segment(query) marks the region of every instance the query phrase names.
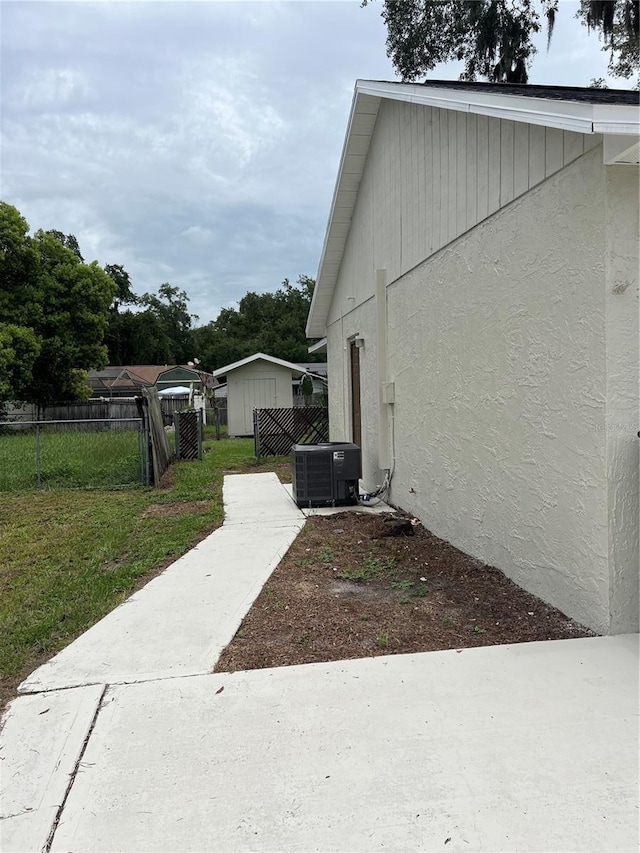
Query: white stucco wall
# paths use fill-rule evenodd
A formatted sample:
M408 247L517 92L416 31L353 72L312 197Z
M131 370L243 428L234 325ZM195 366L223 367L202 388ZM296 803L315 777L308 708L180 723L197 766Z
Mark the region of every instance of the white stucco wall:
M580 159L413 270L389 288L389 361L396 388L395 422L396 466L391 501L418 515L433 532L471 554L502 569L518 583L584 623L604 632L609 629L609 586L605 443L605 403L604 170L598 149Z
M640 344L638 281L639 260L638 243L639 226L638 207L639 171L637 167L613 166L606 168L606 252L605 256L606 288L605 302L607 339L607 406L605 427L608 494L611 632L618 633L638 630L640 510L639 491L640 452L639 348Z
M503 569L514 581L603 634L638 630L638 341L638 168L603 166L600 138L487 119L482 120L404 104L382 104L363 176L327 325L331 438L351 440L348 338L357 334L366 340L361 350L363 446L363 477L367 488L380 483L376 269L387 270L388 375L395 383L395 404L388 409L395 445L395 465L390 500L418 516L433 531L465 551Z
M228 434L233 437L253 434L252 417L253 406L273 408L289 408L293 407L292 375L291 370L269 362L258 360L236 369L227 375L227 392ZM263 384L263 391L258 387Z
M637 630L638 500L638 323L637 260L637 200L628 170L603 166L599 147L576 161L388 286L389 377L395 381L396 402L394 406L395 466L390 501L419 516L430 530L463 550L503 570L518 583L601 633ZM370 488L382 479L377 461L378 393L376 362L376 300L373 296L348 311L328 327L328 356L332 381L331 438L350 439L348 339L357 333L366 340L362 350L363 478Z

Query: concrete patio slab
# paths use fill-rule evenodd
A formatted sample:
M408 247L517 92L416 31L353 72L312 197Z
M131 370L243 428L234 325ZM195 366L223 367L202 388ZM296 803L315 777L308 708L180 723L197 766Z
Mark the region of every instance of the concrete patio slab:
M260 474L226 475L224 485L225 526L230 526L235 524L252 525L256 523L274 525L280 523L288 524L297 523L303 516L274 472Z
M370 502L360 503L356 505L333 507L303 507L299 510L306 516L328 516L344 512L357 512L367 514L387 513L396 511L390 506L380 499L375 499ZM293 497L291 484L284 484L284 488L289 496L292 503L296 506Z
M54 825L56 816L65 796L100 703L104 688L100 685L47 694L19 697L11 703L4 719L0 758L0 849L5 853L30 853L44 848Z
M638 639L637 635L502 646L338 662L113 687L109 690L53 840L52 851L335 851L630 851L638 845Z
M48 662L33 672L18 688L22 694L89 684L111 684L209 673L222 650L233 636L260 590L295 538L304 523L304 517L290 501L275 474L225 477L224 498L228 513L223 527L218 529ZM243 493L247 504L242 504Z

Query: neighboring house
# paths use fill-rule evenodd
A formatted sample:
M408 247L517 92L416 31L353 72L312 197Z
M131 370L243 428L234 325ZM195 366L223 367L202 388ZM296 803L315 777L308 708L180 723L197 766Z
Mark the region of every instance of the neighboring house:
M600 633L638 631L639 502L638 379L638 266L639 110L637 92L628 91L438 82L411 84L358 81L307 327L309 338L327 337L331 439L355 441L362 446L365 487L372 488L390 475L389 501L418 516L429 530L484 562L499 567L518 584Z
M257 353L251 356L213 371L214 378L226 377L227 391L227 415L228 433L230 437L253 435L253 408L293 408L293 395L292 380L301 376L305 371L303 367L262 353Z
M313 362L311 363L300 363L297 365L310 375L312 381L313 391L313 395L326 395L327 391L327 366L326 362ZM301 379L293 379L293 386L294 395L299 395L300 391Z
M90 370L88 379L92 392L92 397L129 397L140 393L142 388L149 388L154 387L159 391L176 386L185 386L200 391L202 383L202 376L205 376L207 387L213 387L215 383L211 375L202 373L188 366L176 365L133 365L129 366L109 366L101 370Z

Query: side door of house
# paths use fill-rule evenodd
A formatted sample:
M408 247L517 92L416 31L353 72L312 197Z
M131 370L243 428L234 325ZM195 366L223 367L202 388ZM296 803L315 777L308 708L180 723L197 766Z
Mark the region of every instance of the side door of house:
M244 420L244 435L253 435L253 408L271 408L275 407L276 397L276 378L257 378L251 379L243 380Z

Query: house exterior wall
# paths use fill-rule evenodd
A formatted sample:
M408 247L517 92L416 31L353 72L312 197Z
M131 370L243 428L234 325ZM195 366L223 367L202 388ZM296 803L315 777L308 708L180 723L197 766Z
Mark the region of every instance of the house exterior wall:
M638 277L639 264L638 237L640 230L638 202L639 168L626 166L612 166L606 168L606 200L605 204L606 234L605 262L606 284L605 300L607 348L607 388L605 429L608 496L611 632L619 633L638 630L640 542L640 502L639 498L640 444L638 438L640 402L639 397L639 369L640 315Z
M289 408L293 407L292 377L291 370L265 361L255 361L229 373L227 377L227 394L228 434L233 437L253 434L253 407L282 408Z
M395 466L389 500L420 517L427 527L465 551L504 570L515 581L579 621L601 632L637 630L638 498L637 473L638 364L637 289L637 168L617 176L618 167L604 167L598 138L512 123L389 102L382 106L360 188L327 327L330 392L330 427L333 440L350 439L349 336L362 335L363 478L369 489L379 482L380 378L395 382L395 403L386 409L394 439ZM387 375L381 378L376 363L376 269L386 269ZM636 281L621 292L615 281Z
M350 341L358 335L364 336L364 346L360 349L361 401L362 426L361 424L363 481L370 490L382 482L377 452L378 442L378 427L377 407L378 395L376 334L376 305L373 297L328 328L327 343L329 387L329 429L332 440L352 441L351 418L351 389L349 347Z
M386 268L388 282L392 282L435 252L568 164L601 141L600 137L394 101L383 101L380 108L341 265L337 288L328 318L328 325L374 295L374 270Z
M447 247L389 288L389 363L397 386L395 407L396 467L390 500L419 516L435 534L503 571L517 583L597 631L609 631L609 582L606 459L606 353L604 264L604 170L596 150Z

